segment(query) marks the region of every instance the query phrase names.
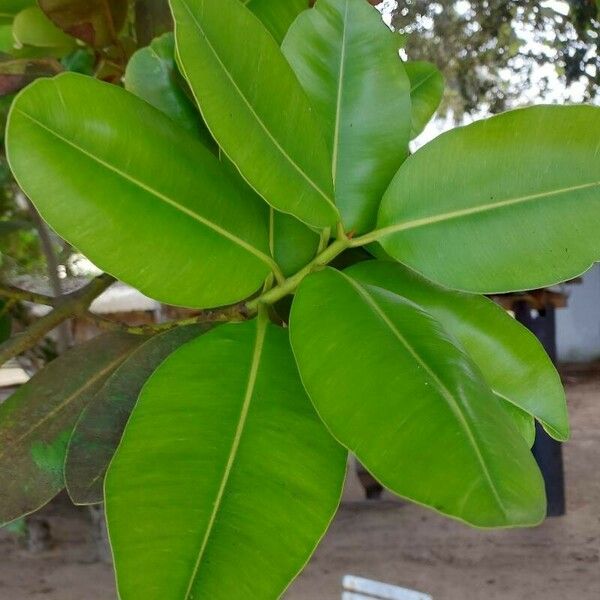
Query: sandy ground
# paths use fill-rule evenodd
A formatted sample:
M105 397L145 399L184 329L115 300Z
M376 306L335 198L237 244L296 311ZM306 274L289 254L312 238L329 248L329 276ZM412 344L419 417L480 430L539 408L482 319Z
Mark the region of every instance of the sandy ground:
M420 507L401 503L386 495L382 501L364 501L355 478L350 476L342 507L327 536L308 567L286 594L286 600L340 600L341 578L346 572L428 592L436 600L598 600L600 594L600 370L591 373L569 372L566 378L573 431L573 438L565 447L566 472L568 488L568 513L565 517L548 520L535 530L479 531L441 517ZM88 514L55 504L47 508L43 516L51 524L54 549L35 555L20 548L6 532L0 532L0 600L116 600L111 567L98 561L96 548L92 542Z

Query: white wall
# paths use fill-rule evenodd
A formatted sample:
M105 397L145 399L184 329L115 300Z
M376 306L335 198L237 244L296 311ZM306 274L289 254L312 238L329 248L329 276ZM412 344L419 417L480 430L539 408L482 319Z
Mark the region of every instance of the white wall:
M565 286L569 294L568 308L557 310L557 348L559 361L578 362L600 359L600 264L596 264L593 268L584 275L582 284Z

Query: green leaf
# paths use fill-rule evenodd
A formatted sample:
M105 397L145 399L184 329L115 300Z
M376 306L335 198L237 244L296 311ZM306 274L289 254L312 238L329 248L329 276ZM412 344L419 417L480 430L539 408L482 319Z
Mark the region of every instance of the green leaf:
M174 351L179 347L207 330L207 325L192 325L185 327L179 327L150 339L128 357L110 377L81 414L75 426L69 442L65 464L65 481L67 490L74 503L80 505L100 503L103 499L103 486L105 474L110 461L121 439L123 431L144 384L160 364Z
M525 440L529 448L531 448L535 441L536 433L535 420L531 415L514 404L510 402L506 402L502 397L498 396L502 409L508 414L516 428Z
M180 68L190 85L209 129L219 145L254 189L276 209L293 215L308 224L317 227L333 226L339 217L333 201L333 190L327 149L317 118L313 115L309 101L273 38L256 17L237 0L171 0L176 26L176 42Z
M65 70L92 76L94 75L94 71L95 55L89 48L77 48L75 51L61 59L61 63Z
M306 225L294 217L290 215L276 211L270 207L269 212L269 230L271 254L279 267L283 275L287 277L296 273L315 257L319 246L320 236ZM240 176L234 164L219 150L219 159L235 178L239 185L245 189L245 194L252 195L260 198Z
M428 281L402 265L390 262L368 261L345 270L348 275L362 283L388 290L414 303L441 323L445 330L456 339L482 372L487 382L497 394L538 419L550 435L564 442L569 436L569 424L564 390L558 373L537 338L499 306L485 297L447 290Z
M436 321L411 302L380 288L362 284L335 270L329 268L305 278L293 302L290 328L292 345L303 382L319 414L334 436L350 450L381 483L394 492L451 516L481 527L523 526L540 522L545 517L545 499L543 481L526 444L483 379L478 369Z
M319 235L292 216L272 210L272 237L273 255L285 276L291 276L308 264L316 255L320 240Z
M309 0L241 0L263 23L273 36L279 45L281 44L289 28L299 14L303 11L309 8L310 3Z
M506 292L544 287L579 275L600 258L600 246L597 241L600 218L600 154L597 150L600 137L600 108L588 106L541 106L512 111L445 133L422 148L404 163L385 194L379 214L380 243L389 254L436 282L451 288L484 293Z
M213 149L214 143L196 107L183 88L187 84L180 76L175 63L174 55L175 47L173 33L167 33L152 41L150 46L138 50L131 58L127 66L124 78L125 88L169 116L172 120L188 130L198 134L208 148Z
M65 49L65 52L75 47L75 41L52 23L37 6L33 6L20 12L15 18L13 24L13 35L17 44L44 48L54 48Z
M21 516L35 511L52 499L64 487L63 464L68 440L74 425L82 410L111 373L145 338L122 333L108 333L76 347L54 360L11 396L0 408L0 487L2 491L0 498L0 524L9 522Z
M323 427L304 392L293 361L286 330L258 321L221 326L180 348L164 362L145 385L108 472L105 484L106 510L121 599L158 598L162 600L256 598L278 598L307 561L327 527L338 505L346 467L346 454Z
M412 123L411 138L417 137L423 130L435 113L439 106L443 96L444 90L444 78L440 71L431 63L424 61L409 61L404 63L404 66L410 82L410 90L412 114Z
M68 34L81 40L92 47L101 48L118 43L118 35L125 23L127 15L129 0L38 0L39 5L44 12L57 26Z
M398 54L397 36L384 24L378 11L364 0L319 0L314 9L305 12L294 22L281 47L322 120L332 154L332 172L335 185L336 203L342 215L345 228L361 234L374 228L381 198L394 174L407 156L411 123L410 84Z
M255 198L244 196L244 191L211 153L194 136L175 126L168 117L124 90L74 73L67 73L50 80L40 80L27 87L15 101L10 113L7 134L8 159L15 177L42 215L57 232L101 268L164 303L203 308L237 302L253 293L269 273L272 260L269 255L267 207Z
M13 52L14 48L14 40L12 32L12 25L8 24L2 25L0 19L0 53L9 54Z

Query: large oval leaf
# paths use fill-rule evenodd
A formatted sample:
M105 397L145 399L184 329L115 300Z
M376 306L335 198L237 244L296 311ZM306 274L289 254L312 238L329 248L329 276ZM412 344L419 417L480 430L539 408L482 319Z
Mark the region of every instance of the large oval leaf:
M192 99L187 94L185 89L187 85L179 73L174 59L175 46L173 33L169 32L153 40L149 46L140 49L134 53L128 63L124 78L124 83L127 90L133 93L169 116L172 120L188 130L198 134L207 147L214 150L214 143Z
M41 48L64 50L65 54L71 49L75 47L75 41L69 36L59 29L53 22L49 20L38 6L32 6L20 12L15 18L13 22L13 34L15 41L19 46L26 45Z
M282 42L290 26L302 11L308 9L311 2L310 0L241 0L263 23L273 36L278 43Z
M444 513L482 527L528 525L539 522L545 516L545 498L542 478L525 442L483 380L478 369L435 320L412 303L388 291L360 283L337 271L329 268L305 278L294 300L291 317L291 341L303 382L318 412L336 438L352 451L372 474L392 491Z
M444 78L440 71L431 63L424 61L406 61L404 66L410 81L411 108L412 118L411 138L418 136L423 130L438 108L444 94Z
M253 293L269 272L268 220L267 207L256 198L244 196L244 190L209 151L194 137L174 125L168 117L125 90L70 72L50 80L39 80L23 91L12 106L7 131L8 158L15 177L42 215L59 234L78 248L101 268L162 302L199 308L234 303Z
M161 365L143 389L105 481L106 510L121 600L185 600L192 597L228 600L235 598L277 598L309 558L337 508L345 471L346 455L318 419L299 381L285 330L258 321L222 326L180 348Z
M579 275L600 257L598 230L600 222L600 154L597 150L600 137L600 108L588 106L542 106L511 111L444 134L422 148L407 160L386 192L379 214L380 242L389 254L435 281L452 288L484 293L506 292L544 287Z
M397 263L377 261L368 261L354 266L345 271L349 276L363 283L391 291L415 303L441 323L445 330L457 339L482 372L487 382L497 394L538 419L552 436L563 441L569 437L569 425L564 391L558 373L537 338L499 306L485 297L447 290L428 281L409 269Z
M332 152L332 172L335 185L336 202L348 231L364 232L374 227L381 198L393 176L407 155L411 126L410 85L398 52L397 34L392 33L382 21L380 13L364 0L319 0L314 9L304 12L294 23L284 41L282 49L322 119Z
M75 504L92 504L102 502L104 477L108 466L122 436L123 431L136 402L143 385L159 365L178 347L201 334L208 327L201 325L192 325L185 327L179 327L150 339L128 357L126 361L113 373L80 415L69 441L65 463L65 480L67 491Z
M255 16L237 0L171 0L176 26L176 42L180 66L193 91L208 127L220 146L255 190L276 209L292 214L308 224L318 227L332 226L339 219L333 200L333 184L328 166L329 154L320 128L305 94L273 38Z
M1 525L38 509L49 501L64 487L63 464L68 440L74 425L82 410L111 373L139 345L148 338L121 333L108 333L76 347L54 360L11 396L0 408L0 521Z

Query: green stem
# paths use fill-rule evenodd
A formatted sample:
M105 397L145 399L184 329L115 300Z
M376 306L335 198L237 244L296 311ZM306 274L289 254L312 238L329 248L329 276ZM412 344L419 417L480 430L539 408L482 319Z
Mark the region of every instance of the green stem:
M321 267L326 265L350 246L351 242L346 238L334 242L329 246L312 261L301 270L291 277L287 279L279 285L246 304L246 308L251 312L255 312L261 304L272 304L294 292L306 276Z
M350 243L350 247L354 248L363 246L377 241L385 234L385 230L381 229L379 230L375 230L354 239Z

